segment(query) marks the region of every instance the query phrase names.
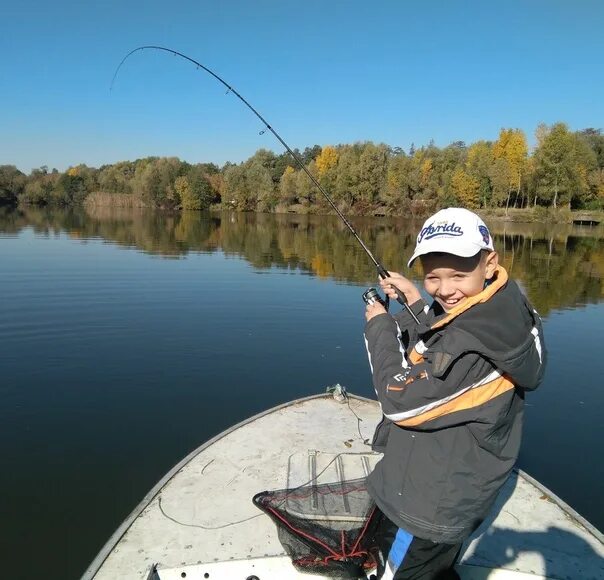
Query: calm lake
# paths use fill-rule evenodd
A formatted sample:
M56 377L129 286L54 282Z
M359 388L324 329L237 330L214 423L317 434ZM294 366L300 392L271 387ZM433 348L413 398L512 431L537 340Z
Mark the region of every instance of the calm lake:
M175 214L101 208L78 210L0 210L0 348L2 365L0 431L3 573L4 578L77 579L118 525L166 471L196 446L234 423L281 402L316 393L339 381L357 395L374 396L363 342L364 310L361 293L375 283L375 271L348 231L334 217L195 212ZM543 317L550 362L543 385L527 397L524 439L519 464L598 527L604 530L604 449L603 422L604 228L492 223L492 231L504 265L519 282ZM419 223L380 219L355 219L361 237L389 270L402 270L412 250Z

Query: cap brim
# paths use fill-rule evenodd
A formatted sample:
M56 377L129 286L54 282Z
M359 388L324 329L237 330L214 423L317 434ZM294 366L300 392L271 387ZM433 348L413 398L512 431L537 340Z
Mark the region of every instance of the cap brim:
M477 244L469 244L462 248L456 248L453 250L443 249L441 239L441 243L436 245L430 246L429 244L425 244L423 248L416 250L408 262L408 267L410 268L415 260L419 257L431 253L445 253L463 257L471 257L475 255L479 252L484 249L492 251L489 247L486 248Z

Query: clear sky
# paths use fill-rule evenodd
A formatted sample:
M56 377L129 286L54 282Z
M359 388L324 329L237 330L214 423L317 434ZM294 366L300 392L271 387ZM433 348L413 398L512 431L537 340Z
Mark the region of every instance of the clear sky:
M281 153L282 148L268 132L260 137L261 123L232 95L228 95L214 79L185 62L158 52L138 52L124 64L112 93L108 89L115 68L126 53L141 44L162 44L189 55L224 77L258 109L293 148L368 140L404 147L426 145L432 138L439 147L458 140L496 139L501 127L522 128L531 142L537 124L564 121L573 129L604 126L604 2L600 0L415 1L399 0L194 0L164 1L0 0L2 27L0 34L0 164L14 164L25 172L42 165L61 170L81 162L93 166L152 155L177 157L192 162L242 161L262 146Z

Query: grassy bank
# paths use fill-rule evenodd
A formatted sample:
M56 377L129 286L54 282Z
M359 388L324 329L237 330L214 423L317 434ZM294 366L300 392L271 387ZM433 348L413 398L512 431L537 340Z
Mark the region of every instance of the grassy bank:
M576 221L604 223L604 212L598 211L559 209L538 207L523 209L511 208L506 212L504 208L477 210L480 215L491 220L529 223L533 222L544 223L572 223Z

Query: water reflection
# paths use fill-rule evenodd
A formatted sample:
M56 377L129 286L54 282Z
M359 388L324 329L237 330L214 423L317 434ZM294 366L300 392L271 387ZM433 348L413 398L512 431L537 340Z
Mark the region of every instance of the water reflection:
M0 235L13 235L30 226L38 236L65 233L72 238L84 239L99 238L163 257L179 257L191 252L222 252L243 257L258 269L274 267L291 269L342 281L366 284L375 281L375 269L342 223L336 217L281 214L230 213L212 214L195 212L169 213L127 208L101 208L75 210L28 208L16 210L0 209ZM492 222L490 226L504 265L526 290L532 301L543 315L554 309L600 302L604 295L604 229L567 225L503 223ZM361 237L387 267L401 269L412 250L419 223L406 220L358 218L353 221Z

